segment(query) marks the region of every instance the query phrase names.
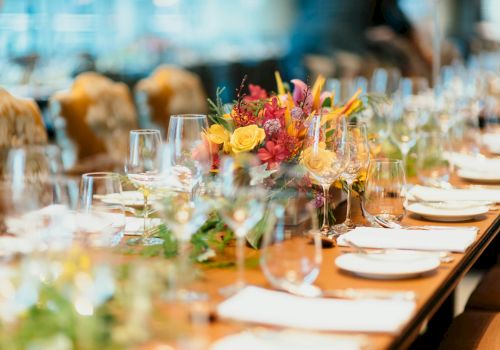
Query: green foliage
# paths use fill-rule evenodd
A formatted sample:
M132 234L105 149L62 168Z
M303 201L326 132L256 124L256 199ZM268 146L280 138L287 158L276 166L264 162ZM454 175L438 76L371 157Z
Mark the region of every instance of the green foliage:
M111 329L114 319L108 306L109 301L97 308L92 316L83 316L78 314L70 299L64 293L65 287L53 284L42 284L39 290L39 298L37 303L29 308L20 318L17 325L13 325L11 330L5 324L0 330L0 348L6 350L17 350L33 348L55 348L58 343L57 348L82 349L102 349L108 350L121 348L118 344L114 344L111 335Z
M211 122L210 123L223 125L227 130L231 131L233 130L233 126L231 122L224 118L225 111L224 108L225 108L221 96L225 89L218 87L216 91L216 98L215 102L209 98L207 100L210 108L210 112L208 116Z

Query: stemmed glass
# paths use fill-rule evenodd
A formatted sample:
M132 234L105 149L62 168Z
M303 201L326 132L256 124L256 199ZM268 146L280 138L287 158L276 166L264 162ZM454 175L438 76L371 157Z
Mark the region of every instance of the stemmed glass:
M123 236L125 227L125 213L123 205L121 201L109 203L105 200L108 196L121 198L122 188L119 174L109 172L83 173L80 188L80 195L77 212L77 221L78 237L83 243L91 246L104 247L114 246L118 244Z
M151 129L130 130L130 135L129 156L125 165L125 171L130 181L143 195L144 206L143 211L143 236L140 241L144 244L148 245L161 244L161 240L148 237L148 227L147 229L148 217L150 212L148 200L152 191L162 185L162 178L159 170L158 157L162 141L160 131Z
M193 198L190 193L165 188L160 190L156 201L159 212L166 225L175 235L178 245L178 281L175 298L184 301L192 301L204 299L205 295L192 290L187 287L191 277L190 263L189 244L192 236L206 221L212 208L209 202L205 201L198 197Z
M47 178L54 175L60 174L64 171L60 148L54 145L27 145L22 147L10 149L7 155L3 177L10 179L15 187L24 183L35 182L42 178Z
M219 174L220 178L221 194L217 201L217 208L222 217L227 225L232 229L236 236L236 249L237 269L238 273L236 283L222 289L221 293L227 295L233 294L245 286L244 265L244 260L245 254L244 249L247 235L257 224L263 218L264 213L266 194L264 189L256 178L255 171L259 166L260 163L256 157L250 154L240 154L233 157L227 157L222 161Z
M405 108L404 101L400 100L394 102L392 112L392 119L390 135L400 149L402 154L403 165L406 169L408 155L411 148L415 145L417 136L417 128L419 121L419 116L417 112L409 110Z
M266 211L265 227L260 258L260 265L265 276L274 287L298 294L309 289L319 274L322 258L322 252L321 237L318 228L318 219L314 205L310 199L311 195L303 184L303 178L308 172L300 166L287 166L282 164L276 176L269 205ZM294 225L288 225L291 221Z
M344 233L354 228L355 226L351 218L351 196L352 186L359 174L367 169L370 157L370 153L367 136L366 125L362 124L358 125L354 123L350 123L348 126L348 137L347 146L349 149L349 161L347 166L342 173L341 178L347 183L347 208L345 221L343 223L333 226L333 230L338 233Z
M194 193L202 183L203 177L210 169L212 161L212 154L209 143L205 136L205 132L208 128L208 121L206 115L185 114L183 115L175 115L170 118L168 136L168 157L170 164L172 174L174 174L182 187L178 190Z
M302 152L300 158L301 164L306 168L311 179L322 187L324 200L323 207L323 222L320 229L323 235L328 236L331 234L331 227L329 221L329 190L331 185L338 179L345 169L349 161L349 149L347 146L347 128L346 121L344 116L340 116L333 121L329 121L321 115L316 115L311 118L310 125L305 138Z
M401 160L387 159L376 159L371 161L368 168L364 194L362 201L362 205L363 213L372 226L380 227L378 221L383 220L389 222L400 223L405 214L404 201L404 190L406 183L405 171Z

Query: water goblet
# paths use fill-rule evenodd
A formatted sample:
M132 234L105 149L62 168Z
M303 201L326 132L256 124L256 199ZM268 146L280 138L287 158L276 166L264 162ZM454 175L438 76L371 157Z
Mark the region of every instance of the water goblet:
M161 135L159 130L149 129L130 130L129 155L125 165L125 172L129 180L143 195L143 237L137 241L147 245L161 244L161 240L149 237L148 232L148 219L150 211L150 204L148 201L152 192L162 185L162 178L159 170L158 155L161 145Z
M174 173L186 191L193 193L201 186L203 178L209 171L212 163L212 154L209 141L204 134L208 128L208 121L206 115L185 114L183 115L175 115L170 118L167 144L168 146L168 159L170 163L171 172Z
M309 286L315 281L319 273L322 260L322 248L317 216L313 203L300 186L301 176L286 182L285 186L274 194L266 212L265 221L265 229L262 244L260 259L260 266L265 276L272 286L292 293L296 293Z
M328 236L331 232L331 228L329 220L329 190L331 186L340 176L347 166L349 159L349 149L347 146L347 127L345 117L341 116L331 122L321 115L316 115L311 118L309 129L305 137L303 149L300 156L300 163L307 169L309 176L313 183L320 185L323 191L324 202L323 203L323 222L320 230L322 234Z
M392 112L392 119L390 129L390 133L391 137L401 150L402 155L403 165L406 170L407 163L407 159L410 149L415 145L417 136L417 129L419 122L419 116L417 111L407 109L402 100L394 102Z
M391 222L400 223L405 214L404 201L404 190L406 183L405 173L402 160L387 159L376 159L370 161L368 168L364 195L362 201L362 205L363 213L372 226L379 227L376 218L380 218L386 221Z
M124 233L125 225L125 211L121 200L110 202L105 199L111 197L121 199L122 188L119 174L109 172L83 173L80 189L80 198L77 211L77 223L78 239L82 241L84 245L99 247L108 247L118 245Z
M345 221L343 223L333 226L333 230L337 233L342 234L354 228L355 226L351 218L351 194L353 184L362 172L366 172L370 157L370 151L367 136L366 125L348 124L348 137L347 146L349 149L349 160L348 164L341 175L341 179L345 181L347 185L347 208Z
M416 168L419 181L426 186L449 188L451 186L449 182L450 174L450 165L445 158L445 140L440 132L433 132L429 133L421 133L421 134L417 143L417 157Z
M249 233L259 222L263 218L265 209L266 193L262 185L255 176L255 171L260 165L256 157L249 154L242 154L232 157L227 157L222 161L219 173L221 186L220 195L216 202L217 209L225 222L233 231L236 237L236 247L237 279L235 283L222 289L221 293L225 295L233 294L245 286L244 266L245 256L245 247L246 237Z

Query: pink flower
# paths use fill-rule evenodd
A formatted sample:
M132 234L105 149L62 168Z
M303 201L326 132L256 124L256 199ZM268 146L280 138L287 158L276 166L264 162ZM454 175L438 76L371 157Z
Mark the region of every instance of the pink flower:
M294 79L290 81L294 84L293 95L293 99L295 106L299 106L303 109L306 114L309 114L311 111L313 100L312 96L311 89L307 84L302 81L298 79Z
M269 98L268 97L268 95L266 91L258 85L250 84L249 87L250 95L245 96L244 99L246 101L256 101Z
M264 163L268 163L268 169L272 169L276 168L279 164L287 158L288 153L285 147L273 141L267 141L264 147L260 148L257 154L260 160Z

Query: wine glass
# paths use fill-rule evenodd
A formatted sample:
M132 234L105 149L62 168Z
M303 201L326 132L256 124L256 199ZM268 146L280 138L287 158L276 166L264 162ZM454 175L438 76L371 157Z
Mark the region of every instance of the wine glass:
M117 246L123 236L125 227L125 211L121 200L122 188L119 174L109 172L83 173L80 188L80 198L77 213L77 222L78 238L86 245L101 247ZM113 198L118 200L109 201L109 198Z
M349 161L347 166L342 173L341 178L347 183L347 208L345 221L343 223L333 226L333 230L338 233L344 233L354 228L355 226L351 218L351 193L353 184L361 173L367 169L370 157L370 151L367 137L366 124L359 124L351 123L347 126L348 130L348 137L347 146L349 149Z
M208 128L207 115L185 114L171 116L169 123L168 140L169 153L168 158L170 162L171 172L176 176L183 188L181 190L193 193L202 185L203 176L209 172L212 162L212 154L209 142L205 135L205 133Z
M260 266L266 278L274 287L294 293L300 294L300 291L305 290L315 281L319 273L322 260L322 252L321 237L318 228L318 219L310 191L303 184L303 177L307 175L307 171L298 167L291 167L277 174L276 184L265 217L265 229L262 244L260 259Z
M368 167L367 176L362 204L363 213L372 226L380 227L377 222L379 218L388 222L400 223L405 214L404 201L404 190L406 183L405 173L402 160L386 159L376 159L371 161Z
M401 99L393 102L392 115L390 129L390 134L395 143L397 144L401 151L402 155L403 165L406 169L408 155L411 148L415 145L417 136L417 127L419 123L419 112L414 110L408 109L405 107L405 103Z
M48 178L54 175L60 174L64 171L60 148L54 145L27 145L22 147L10 149L8 152L6 162L4 166L4 177L10 179L14 187L19 187L20 185L38 181L41 178Z
M419 180L423 184L427 186L447 188L452 188L449 182L450 174L450 165L445 158L445 140L439 131L424 133L419 134L419 139L417 143L417 157L416 168Z
M142 193L144 205L143 212L143 236L139 241L146 245L153 245L163 243L160 239L148 237L148 218L150 211L148 200L153 190L161 186L162 182L158 161L158 155L162 143L160 131L152 129L141 129L130 131L129 156L125 165L125 171L131 183Z
M254 155L248 154L240 154L233 157L227 157L222 160L219 173L221 186L220 193L221 194L216 203L218 211L227 225L232 229L236 237L236 249L237 269L238 273L236 283L222 289L221 292L226 295L233 294L245 286L244 266L245 250L244 252L246 238L249 233L261 220L264 215L266 193L262 185L256 176L255 170L259 168L260 163Z
M74 195L74 190L77 183L75 179L62 176L38 178L36 182L32 179L16 186L9 180L0 181L0 224L2 232L8 232L15 235L14 239L23 241L24 250L51 251L67 249L71 244L75 227L74 216L72 210L75 209L77 200Z
M190 193L167 189L163 189L159 191L156 201L156 205L163 220L167 226L173 233L178 244L178 284L176 290L176 299L184 301L192 301L204 299L206 295L193 291L188 288L188 283L191 279L192 271L190 263L190 241L192 236L206 221L212 208L208 201L204 201L201 197L197 197L193 198Z
M300 158L300 162L307 170L312 181L322 187L324 200L323 207L323 222L320 230L322 234L327 236L331 234L331 229L329 221L329 190L331 185L338 179L345 169L349 160L349 149L347 146L347 127L345 117L341 116L331 122L321 115L315 115L311 119L309 128L305 137L303 149Z

